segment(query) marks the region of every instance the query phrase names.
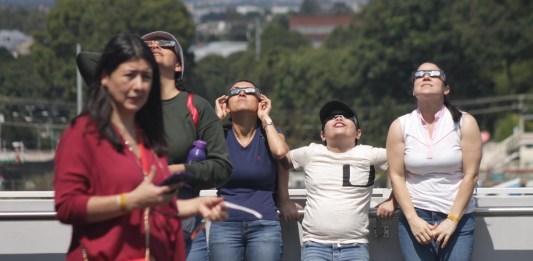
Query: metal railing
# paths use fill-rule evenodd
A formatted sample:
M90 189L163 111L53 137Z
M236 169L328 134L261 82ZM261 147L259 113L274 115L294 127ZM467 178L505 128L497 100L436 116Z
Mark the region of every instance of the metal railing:
M475 216L489 217L487 216L533 216L533 206L500 206L496 207L477 207L474 212ZM4 211L0 210L0 221L49 220L56 220L56 212L52 210L48 211ZM533 198L533 188L479 188L477 190L476 197L480 198L497 197L516 197L525 196ZM0 192L0 205L3 201L30 200L40 200L53 201L53 191L12 191L10 192ZM305 200L305 189L290 189L291 200ZM390 193L390 189L374 189L373 193L373 197L386 198ZM204 196L211 196L216 195L216 190L205 190L200 194ZM376 208L371 208L368 215L372 218L376 216ZM304 214L304 210L298 211L301 219ZM398 215L398 211L396 211L395 216Z

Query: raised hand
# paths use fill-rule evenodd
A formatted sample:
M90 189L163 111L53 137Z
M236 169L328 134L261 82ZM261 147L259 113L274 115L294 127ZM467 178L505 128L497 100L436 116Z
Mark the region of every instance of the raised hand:
M215 110L216 114L221 120L225 118L226 117L228 113L227 104L228 96L224 95L216 99L215 104Z
M260 119L263 120L268 117L272 107L271 105L271 101L268 97L263 94L261 94L260 101L258 105L258 110L257 114Z

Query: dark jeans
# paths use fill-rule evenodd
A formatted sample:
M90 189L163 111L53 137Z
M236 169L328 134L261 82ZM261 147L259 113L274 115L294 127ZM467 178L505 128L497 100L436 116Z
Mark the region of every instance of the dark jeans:
M402 212L399 222L399 240L404 260L409 261L442 261L446 260L455 261L470 261L473 253L474 240L475 220L472 213L463 215L455 231L449 240L445 248L441 248L433 241L429 244L425 245L419 244L412 233L406 218ZM430 224L439 224L447 218L447 214L431 211L424 210L416 208L417 215Z

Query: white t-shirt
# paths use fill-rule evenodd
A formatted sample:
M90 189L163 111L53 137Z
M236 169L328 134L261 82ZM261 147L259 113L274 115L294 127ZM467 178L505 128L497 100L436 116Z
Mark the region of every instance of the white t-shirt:
M342 153L337 153L329 151L326 146L319 144L312 144L308 146L289 151L294 169L303 169L305 173L305 182L307 198L303 223L303 241L312 241L322 243L367 243L368 227L368 212L375 175L374 166L386 171L387 167L386 149L364 145L358 145L349 151Z
M454 202L461 183L464 177L462 159L460 128L459 124L454 123L451 113L444 106L442 116L438 118L432 137L430 137L422 122L417 110L416 110L399 118L404 132L405 153L404 158L406 182L413 204L417 208L444 213L449 213ZM472 196L465 210L465 213L471 213L475 207L475 200Z

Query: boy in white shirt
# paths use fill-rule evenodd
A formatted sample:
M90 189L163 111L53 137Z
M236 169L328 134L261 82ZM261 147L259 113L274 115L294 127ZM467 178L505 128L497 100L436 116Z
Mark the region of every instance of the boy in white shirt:
M290 167L304 170L307 198L304 217L302 225L303 231L302 260L369 260L368 245L368 214L375 175L375 166L385 171L387 167L386 149L357 144L362 132L360 124L355 111L345 104L337 101L332 101L325 104L320 111L320 119L322 123L321 137L324 144L317 144L313 143L308 146L292 150L286 155Z

